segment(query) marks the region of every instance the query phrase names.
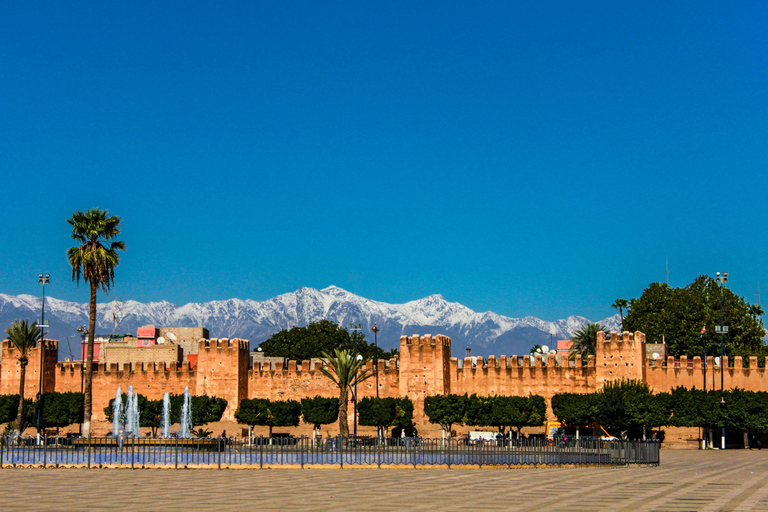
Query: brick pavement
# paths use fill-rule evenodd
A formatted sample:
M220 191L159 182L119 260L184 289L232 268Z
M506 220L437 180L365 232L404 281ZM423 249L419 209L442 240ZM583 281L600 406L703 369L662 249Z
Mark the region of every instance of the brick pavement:
M440 510L453 511L517 510L522 511L768 511L768 451L676 451L662 450L662 466L655 468L562 468L496 470L330 469L215 470L41 469L0 469L0 510L39 511L147 510L172 511L304 510L309 511L339 510L386 511L397 509L412 511Z

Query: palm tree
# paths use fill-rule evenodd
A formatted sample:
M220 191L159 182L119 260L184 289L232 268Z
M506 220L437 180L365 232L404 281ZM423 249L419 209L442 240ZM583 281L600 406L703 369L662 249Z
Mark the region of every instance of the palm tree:
M760 305L753 304L749 306L749 313L755 321L756 319L764 314L764 310L763 309Z
M626 299L622 299L620 298L615 300L615 301L612 305L612 307L619 310L621 318L621 328L623 332L623 322L624 318L623 314L623 310L627 309L629 303Z
M596 355L597 335L598 331L604 331L604 327L602 325L595 323L590 323L583 326L578 330L576 331L571 339L572 343L572 352L569 358L575 358L576 355L580 355L584 358L590 355Z
M320 368L321 372L335 383L339 388L339 426L340 436L349 437L349 429L347 421L348 399L349 390L359 383L375 375L371 370L366 368L360 371L367 361L359 356L356 359L349 351L345 350L336 349L333 357L326 352L323 352L323 357L327 359L328 366Z
M21 432L23 416L23 410L25 379L26 368L29 362L28 355L29 351L41 340L42 333L42 329L38 327L36 321L30 325L27 320L16 320L12 324L5 332L9 340L19 353L18 360L20 364L20 379L19 402L15 430Z
M117 251L126 249L122 241L112 241L120 232L120 218L116 216L109 216L108 211L95 208L84 212L73 212L72 218L66 220L74 228L71 237L80 244L67 250L68 261L72 268L72 279L79 284L81 276L90 286L90 305L87 354L85 366L84 389L84 410L83 435L88 436L90 432L90 423L92 411L92 384L94 341L96 314L96 292L99 287L106 293L114 282L114 269L119 265L119 256Z

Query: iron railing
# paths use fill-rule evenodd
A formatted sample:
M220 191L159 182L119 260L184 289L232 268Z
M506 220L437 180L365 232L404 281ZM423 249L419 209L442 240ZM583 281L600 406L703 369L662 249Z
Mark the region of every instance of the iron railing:
M595 439L575 439L550 441L545 439L506 439L469 441L465 439L444 440L419 438L369 439L286 437L242 439L170 439L95 437L87 438L19 438L3 437L0 443L0 468L23 466L60 467L74 466L89 467L161 467L178 468L201 467L219 468L236 466L258 468L277 466L305 467L310 466L440 467L589 466L659 465L659 441L606 441Z

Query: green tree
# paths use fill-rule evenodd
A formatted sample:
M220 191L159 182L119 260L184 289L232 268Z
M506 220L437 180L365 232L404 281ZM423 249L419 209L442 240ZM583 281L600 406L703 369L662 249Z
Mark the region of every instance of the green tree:
M7 423L10 430L11 423L18 421L18 412L19 394L11 395L0 395L0 423ZM20 432L24 430L26 426L32 424L35 419L35 412L34 403L32 399L25 398L23 406L23 415L21 423L21 428Z
M344 328L328 320L323 319L303 327L296 327L282 330L260 344L258 348L267 356L285 358L299 361L322 357L323 352L332 353L337 349L354 352L357 344L357 353L362 355L366 359L388 359L392 357L392 353L384 351L380 348L367 342L364 333L359 332L354 335ZM355 344L355 335L357 339Z
M617 382L607 382L602 390L594 394L598 407L597 422L606 427L620 430L625 438L630 429L642 429L644 435L647 428L660 427L671 423L671 407L672 399L668 394L653 395L650 389L646 383L634 380L625 380Z
M424 412L431 423L438 424L442 427L443 436L451 432L453 424L461 424L465 422L467 411L468 395L448 394L450 395L436 395L424 397Z
M628 300L619 298L620 299L616 299L612 305L613 308L618 309L620 314L621 320L622 331L623 331L624 319L624 310L626 310L629 304Z
M94 336L96 324L96 295L98 288L107 293L114 282L114 271L119 263L119 251L125 251L124 242L113 240L120 234L120 218L116 216L109 216L108 211L95 208L85 212L75 211L67 221L72 227L71 238L79 244L66 250L68 261L72 268L72 279L79 285L80 277L90 285L89 329L84 381L84 409L83 436L89 436L92 412L92 387Z
M348 420L348 404L349 390L359 383L375 375L370 369L364 367L366 360L361 357L356 359L350 351L336 349L332 356L324 351L323 356L327 361L327 366L321 367L320 371L333 382L339 389L339 427L340 435L347 437L349 436Z
M43 394L42 422L43 428L56 427L58 436L58 428L81 422L83 418L83 394L79 392L49 392Z
M413 404L408 397L399 398L389 397L382 398L368 397L364 397L358 404L359 424L367 426L376 426L379 437L382 437L382 429L392 426L398 426L404 428L412 426L413 420Z
M590 355L596 355L597 335L598 331L604 331L605 329L602 325L595 323L590 323L583 326L575 332L572 338L572 349L571 358L575 358L576 355L580 355L584 358Z
M156 419L152 413L153 408L152 405L153 401L148 400L146 396L136 393L137 408L139 415L140 427L149 428L156 427L155 422ZM126 422L126 405L128 401L128 395L122 392L121 397L123 407L121 416L116 420L122 429ZM115 422L113 407L116 398L111 398L107 406L102 409L108 421L111 423Z
M0 395L0 424L13 422L17 418L18 412L19 395L14 394L12 395Z
M723 304L724 323L730 327L725 339L726 355L759 356L768 354L768 349L762 341L765 332L756 310L749 303L726 288L721 289L716 280L706 276L701 276L684 288L673 288L663 283L653 283L646 288L641 296L630 301L627 315L624 322L625 330L643 332L648 342L655 343L667 342L669 355L675 356L686 355L692 356L710 354L715 350L719 354L720 336L714 331L721 321L721 292ZM701 328L707 328L703 334Z
M228 404L226 399L204 395L194 395L190 397L191 399L191 422L192 426L199 426L214 422L220 421ZM170 420L172 424L180 423L181 419L181 412L184 398L184 394L169 394L170 410ZM158 401L160 405L160 415L162 415L162 401Z
M553 412L560 422L568 426L576 426L587 425L596 422L599 410L599 405L594 393L587 394L567 393L560 393L552 396L551 403Z
M269 436L271 439L273 432L273 427L288 426L298 426L301 413L301 404L295 400L279 400L273 401L266 399L254 398L256 399L243 399L239 407L235 413L235 418L241 423L248 424L251 430L257 425L269 427Z
M15 429L20 432L24 415L24 393L26 368L29 362L28 355L31 350L37 343L42 341L42 330L38 327L36 322L29 324L27 320L16 320L12 324L5 332L9 340L18 352L18 359L20 367L20 385L17 416Z
M337 421L339 414L339 399L335 397L322 397L318 395L312 398L301 398L301 408L304 423L313 424L313 437L317 435L322 425L326 425Z

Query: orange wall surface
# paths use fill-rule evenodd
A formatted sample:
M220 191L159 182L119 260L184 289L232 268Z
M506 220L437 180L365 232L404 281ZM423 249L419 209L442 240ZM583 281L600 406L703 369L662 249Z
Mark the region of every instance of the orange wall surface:
M378 371L358 385L357 398L375 397L377 389L380 397L409 397L414 403L416 424L424 424L423 401L426 396L442 394L521 395L537 394L545 397L551 417L550 398L560 392L589 393L601 389L606 382L628 379L645 381L656 392L668 391L677 386L702 388L706 370L708 390L714 374L716 389L720 387L720 368L710 359L705 371L700 358L660 361L648 361L645 355L645 335L638 333L613 333L608 338L599 333L596 354L584 361L578 356L573 362L560 355L511 357L465 358L460 361L451 357L451 339L445 336L401 336L399 358L378 361ZM242 398L295 399L317 396L338 397L338 388L319 369L320 362L296 361L260 364L251 369L247 340L236 339L201 339L198 345L197 364L160 364L156 363L96 365L93 378L94 420L105 420L104 409L115 395L118 385L126 392L128 387L152 400L161 399L165 392L181 394L187 387L192 395L218 396L229 401L223 418L231 421ZM57 341L46 340L44 354L44 391L81 391L82 363L56 363ZM743 368L742 358L736 358L733 367L725 369L724 387L768 391L768 376L765 369L758 369L756 357L749 360L749 368ZM18 394L19 372L17 353L6 339L2 345L2 360L0 364L0 394ZM30 398L36 394L39 380L40 352L35 348L30 355L24 394ZM367 368L373 370L373 362L367 362Z

